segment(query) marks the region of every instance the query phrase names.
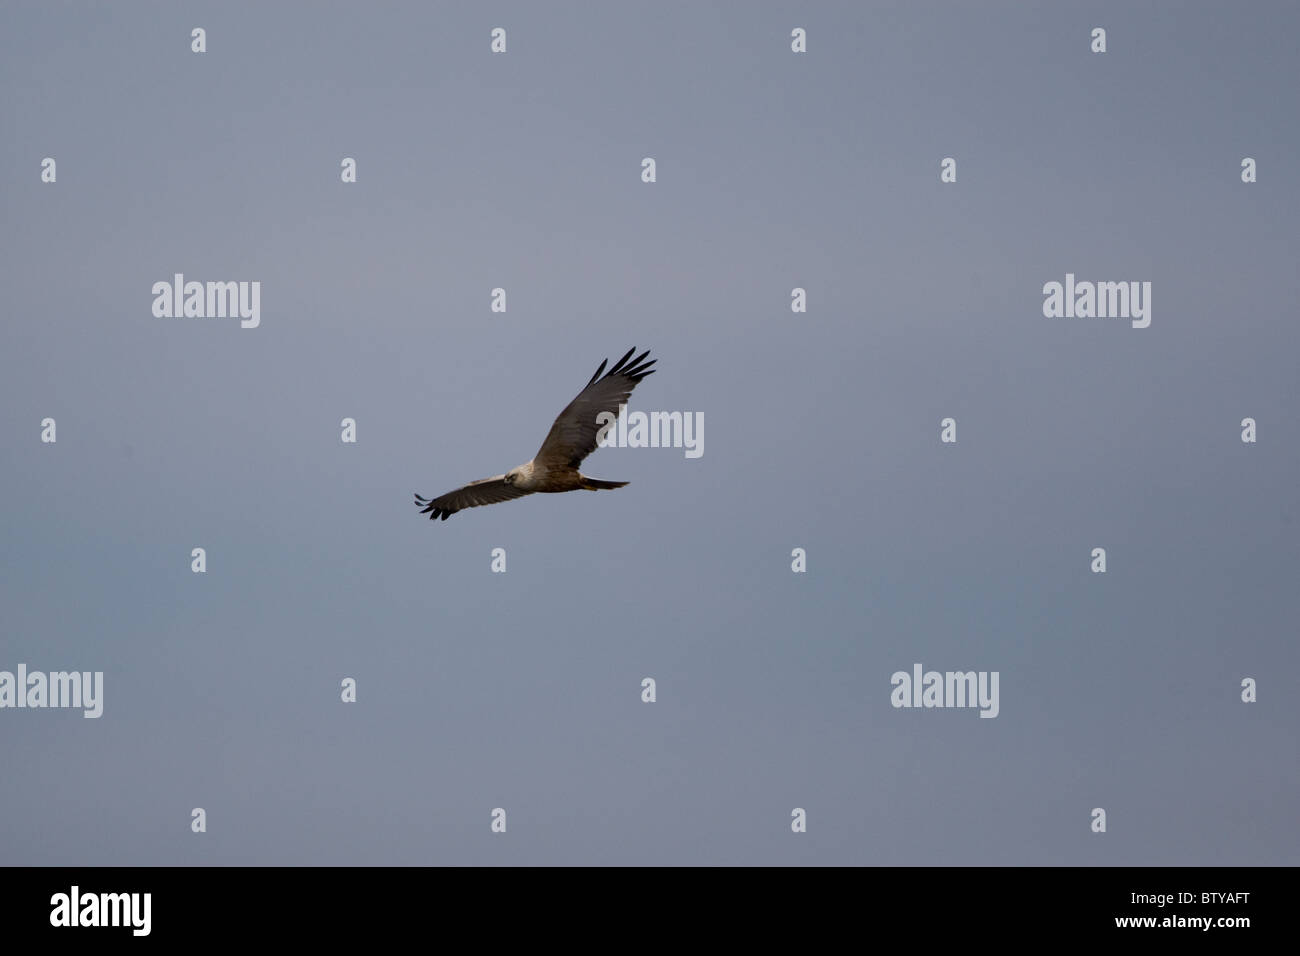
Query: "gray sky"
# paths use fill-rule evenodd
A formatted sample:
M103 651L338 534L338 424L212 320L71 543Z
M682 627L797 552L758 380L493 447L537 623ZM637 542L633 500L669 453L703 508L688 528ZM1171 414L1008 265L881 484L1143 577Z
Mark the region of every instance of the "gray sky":
M104 671L104 713L0 709L0 861L16 864L1296 864L1300 775L1295 754L1300 484L1296 239L1300 14L1294 4L654 4L116 5L9 3L0 10L0 246L6 300L0 332L0 669ZM636 344L661 360L632 407L703 413L706 449L601 449L584 472L632 483L617 492L536 497L427 522L411 502L524 462L596 365ZM892 673L925 668L1000 672L1000 714L890 707ZM1078 278L1152 282L1152 323L1043 317L1043 283ZM261 282L261 324L152 316L153 282L186 278ZM958 443L939 443L940 418L958 420ZM1107 28L1108 53L1088 52L1092 27ZM508 54L488 52L494 26L508 30ZM809 312L790 313L792 287L808 289ZM358 183L339 182L342 157L357 158ZM1108 573L1089 573L1092 548L1107 548ZM1258 703L1240 702L1241 678L1259 680ZM807 28L809 53L789 52L794 26ZM957 183L939 183L940 159L958 161ZM508 573L489 572L492 548L507 549ZM508 313L488 311L495 286L507 288ZM342 678L358 680L358 703L339 701ZM1244 156L1258 160L1259 182L1239 181ZM190 573L191 548L206 548L208 572ZM807 809L808 833L791 833L791 808ZM1107 833L1090 833L1092 807L1107 809ZM339 441L343 417L357 419L358 443ZM508 811L506 835L489 831L493 807ZM807 548L808 573L791 573L793 547ZM190 52L192 27L207 29L207 53ZM1258 443L1239 441L1245 416L1258 420ZM57 444L39 442L44 417L57 419ZM640 182L642 157L656 158L658 182ZM190 832L191 808L207 810L208 832ZM39 181L45 156L57 160L57 183Z

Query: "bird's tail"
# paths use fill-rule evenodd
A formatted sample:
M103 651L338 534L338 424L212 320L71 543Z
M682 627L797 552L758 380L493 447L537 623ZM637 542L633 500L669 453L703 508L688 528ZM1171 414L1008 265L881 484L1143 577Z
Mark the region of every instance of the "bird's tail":
M586 476L582 476L582 488L585 490L603 490L620 488L625 486L630 482L622 481L609 481L591 478Z

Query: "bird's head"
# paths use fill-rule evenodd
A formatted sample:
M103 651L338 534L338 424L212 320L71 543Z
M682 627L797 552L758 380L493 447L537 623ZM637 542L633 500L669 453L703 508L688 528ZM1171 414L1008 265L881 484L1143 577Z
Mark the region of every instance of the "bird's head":
M521 488L525 490L529 489L533 473L532 463L530 462L516 466L508 470L503 479L505 484Z

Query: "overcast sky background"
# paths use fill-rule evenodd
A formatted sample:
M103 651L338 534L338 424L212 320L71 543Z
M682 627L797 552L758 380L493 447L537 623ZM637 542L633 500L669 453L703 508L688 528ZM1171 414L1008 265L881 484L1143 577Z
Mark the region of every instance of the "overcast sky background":
M105 713L0 710L0 861L13 864L1297 864L1300 588L1296 242L1300 10L1293 4L356 4L23 4L0 9L0 483L0 669L104 671ZM704 457L672 449L601 449L582 470L632 484L618 492L536 497L428 522L411 502L526 461L598 363L636 344L661 360L632 407L704 413ZM1082 279L1152 281L1152 323L1042 317L1042 285L1070 271ZM892 709L890 675L920 662L928 669L1000 671L1000 712ZM179 271L192 280L260 280L262 322L153 318L151 286ZM488 52L494 26L508 29L508 54ZM808 29L808 54L789 52L792 27ZM1091 548L1107 548L1108 573L1089 573ZM792 287L808 289L808 314L789 311ZM358 160L357 184L338 181L343 156ZM1259 183L1239 181L1243 156L1258 160ZM1088 52L1096 25L1107 28L1109 53ZM958 419L957 445L938 441L945 416ZM358 444L340 443L342 418L358 420ZM807 809L808 833L790 833L791 808ZM1090 833L1091 808L1107 809L1108 833ZM358 680L358 703L339 702L342 678ZM207 574L190 573L191 548L207 549ZM958 160L957 184L938 182L945 156ZM640 182L642 157L658 160L658 183ZM492 808L507 809L508 833L489 832ZM495 286L507 288L509 312L488 311ZM192 27L207 29L207 53L189 52ZM492 548L507 549L507 574L489 572ZM43 157L57 159L57 184L39 182ZM1258 420L1258 444L1239 441L1245 416ZM1259 680L1259 702L1239 701L1246 676ZM791 573L793 547L807 548L808 573ZM39 442L44 417L57 419L57 444ZM193 807L207 810L207 833L189 831ZM640 701L645 676L657 679L658 702Z

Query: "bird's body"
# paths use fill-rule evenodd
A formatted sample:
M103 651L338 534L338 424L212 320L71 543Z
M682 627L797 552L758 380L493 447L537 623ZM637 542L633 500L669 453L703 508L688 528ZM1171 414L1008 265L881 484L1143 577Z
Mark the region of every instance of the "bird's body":
M557 493L578 490L598 490L625 486L629 482L611 482L591 478L580 473L577 468L566 467L557 469L538 465L534 459L507 473L513 486L527 493Z
M589 383L557 417L540 449L533 459L503 474L476 481L434 499L426 499L416 494L415 503L432 519L445 519L460 510L505 501L535 493L556 493L580 490L602 490L623 487L627 482L606 481L582 475L577 467L597 446L601 425L597 418L603 413L617 415L636 384L654 371L650 368L656 360L645 361L648 350L632 360L632 348L602 377L608 360L602 362Z

